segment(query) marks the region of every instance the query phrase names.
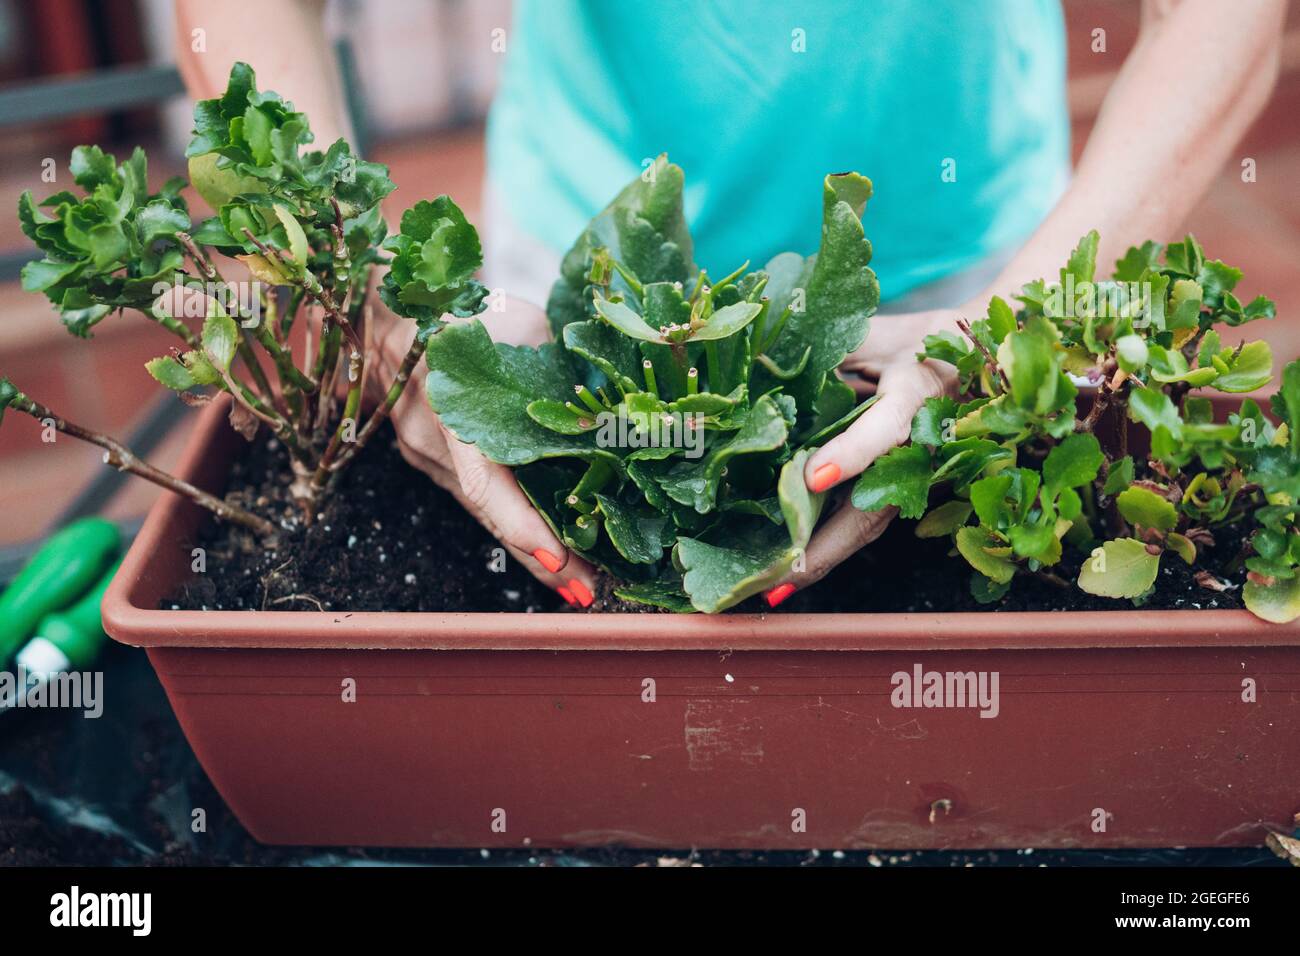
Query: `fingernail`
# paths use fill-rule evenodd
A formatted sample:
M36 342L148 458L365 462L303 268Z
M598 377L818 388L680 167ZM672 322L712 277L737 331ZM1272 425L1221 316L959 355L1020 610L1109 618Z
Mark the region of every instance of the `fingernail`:
M815 493L820 493L834 484L841 478L841 468L836 463L827 463L815 469L812 479L811 490Z
M569 587L582 607L588 607L592 604L594 599L592 594L582 581L576 578L569 581Z
M553 573L557 572L563 565L562 560L544 548L538 548L532 553L535 558L548 572Z
M770 607L774 608L780 604L796 591L796 586L788 582L771 589L766 595L766 599Z
M557 590L561 597L571 606L577 606L577 600L568 588L562 586L557 588Z

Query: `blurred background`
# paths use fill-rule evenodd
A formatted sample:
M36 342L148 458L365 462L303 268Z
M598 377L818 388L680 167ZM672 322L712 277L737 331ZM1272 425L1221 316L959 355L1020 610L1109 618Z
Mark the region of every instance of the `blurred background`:
M14 212L22 190L49 193L57 188L39 179L47 156L65 170L70 149L80 143L97 143L121 157L139 143L149 151L151 183L183 172L191 109L171 60L174 30L170 0L0 0L0 369L50 406L87 425L127 439L164 468L178 457L185 430L160 427L160 402L181 415L176 398L163 394L143 368L144 361L166 352L172 341L161 329L130 314L98 325L93 346L70 338L42 296L21 292L17 272L32 255ZM390 219L415 198L449 192L476 222L482 174L482 126L503 57L492 49L493 30L509 28L510 0L331 0L328 15L363 152L388 166L399 189L390 199ZM1272 344L1278 365L1300 353L1300 7L1288 11L1279 84L1267 109L1239 146L1238 156L1256 160L1257 181L1243 184L1237 164L1227 167L1186 225L1213 253L1245 271L1244 293L1268 293L1278 304L1278 318L1257 328ZM85 508L85 489L103 469L100 451L69 439L43 445L38 424L26 416L9 415L0 431L0 549L39 536L71 508ZM1138 34L1138 0L1066 0L1071 110L1076 159L1105 94ZM130 481L93 506L112 519L141 517L159 492L146 482ZM1106 52L1092 52L1092 32L1106 30Z

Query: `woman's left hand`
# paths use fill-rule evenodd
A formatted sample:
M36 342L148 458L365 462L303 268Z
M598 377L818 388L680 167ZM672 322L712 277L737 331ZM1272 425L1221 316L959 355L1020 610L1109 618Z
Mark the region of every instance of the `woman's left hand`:
M875 317L864 345L845 359L840 370L842 377L862 396L874 393L879 400L840 435L818 450L805 465L805 482L811 492L824 492L855 478L877 458L909 439L911 420L927 398L938 397L955 387L955 369L944 363L916 360L925 336L943 329L957 332L957 320L963 315L978 315L982 310L964 308ZM850 555L880 536L897 511L891 507L875 512L863 512L852 506L845 494L842 506L816 531L807 548L802 571L792 573L765 595L773 608L797 589L809 586Z

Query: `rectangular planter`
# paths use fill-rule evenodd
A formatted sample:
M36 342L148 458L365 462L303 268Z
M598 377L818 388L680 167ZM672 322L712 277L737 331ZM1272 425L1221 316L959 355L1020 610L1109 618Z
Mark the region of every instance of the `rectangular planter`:
M266 843L397 846L592 846L783 848L1127 847L1260 844L1267 825L1288 830L1300 803L1300 627L1266 625L1243 611L1163 611L724 615L449 614L163 611L157 605L190 571L190 548L207 513L166 493L153 509L104 601L104 626L117 641L145 648L196 755L220 792L252 835ZM891 674L924 671L998 673L1000 712L989 720L971 708L896 708ZM218 491L241 441L225 423L224 403L213 403L199 420L179 473L203 487Z

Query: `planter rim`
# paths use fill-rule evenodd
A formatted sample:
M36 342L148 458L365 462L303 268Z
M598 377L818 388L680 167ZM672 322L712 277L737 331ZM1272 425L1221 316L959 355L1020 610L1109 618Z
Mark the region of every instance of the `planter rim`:
M117 641L133 646L202 648L659 651L822 650L830 651L909 650L1300 646L1300 621L1280 625L1264 622L1243 609L1086 611L1082 612L1012 611L903 613L695 614L464 612L422 612L177 611L154 608L139 600L140 580L159 558L185 510L198 507L166 490L155 503L102 602L104 630ZM195 423L176 474L205 487L198 471L226 424L227 402L224 397L205 408Z

